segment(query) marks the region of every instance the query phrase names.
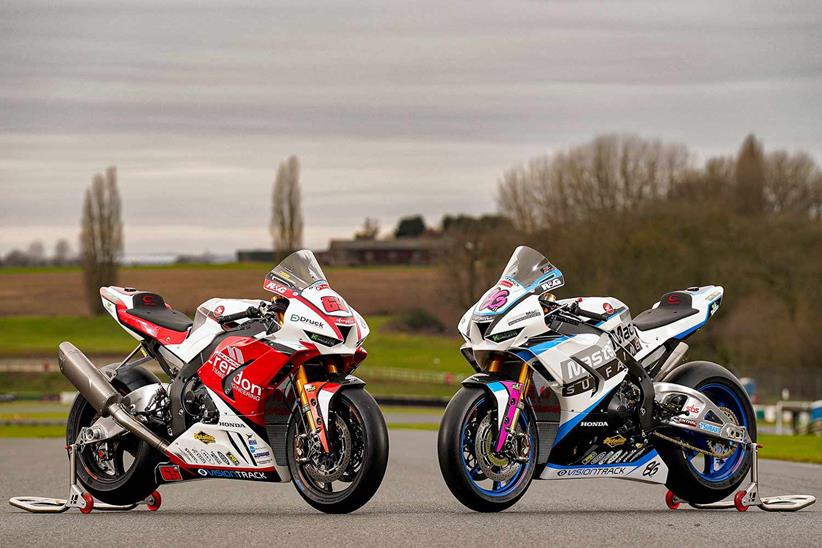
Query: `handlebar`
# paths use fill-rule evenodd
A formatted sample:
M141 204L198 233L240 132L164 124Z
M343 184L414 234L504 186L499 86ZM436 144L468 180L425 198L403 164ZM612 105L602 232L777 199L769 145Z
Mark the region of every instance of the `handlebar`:
M221 325L232 322L242 319L249 318L258 318L262 316L260 309L256 307L249 307L244 311L243 311L232 314L220 316L216 321Z

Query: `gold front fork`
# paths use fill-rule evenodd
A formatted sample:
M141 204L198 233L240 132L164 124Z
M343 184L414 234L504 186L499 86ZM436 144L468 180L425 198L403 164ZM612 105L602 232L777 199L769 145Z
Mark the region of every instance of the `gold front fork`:
M311 432L317 429L316 428L316 424L313 417L304 387L308 382L307 376L304 365L300 365L296 373L296 382L295 382L300 402L301 408L305 416Z
M520 396L515 413L514 414L512 422L509 426L512 432L514 431L518 422L519 415L524 408L525 403L524 403L530 383L530 367L523 361L518 379L518 383L520 384Z

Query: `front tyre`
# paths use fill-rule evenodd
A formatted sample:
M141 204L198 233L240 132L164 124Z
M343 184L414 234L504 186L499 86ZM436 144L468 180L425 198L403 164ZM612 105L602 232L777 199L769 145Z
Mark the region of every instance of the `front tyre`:
M719 501L733 493L749 473L752 462L751 452L741 445L723 441L696 433L669 428L665 433L678 438L692 446L721 455L717 457L660 440L655 439L654 444L669 469L666 485L676 496L691 503L704 504ZM725 413L728 419L746 428L751 439L754 443L757 437L755 413L747 395L737 379L723 367L709 362L690 362L674 370L664 381L690 387L704 394Z
M511 452L496 453L493 448L498 435L496 401L481 387L463 387L448 404L439 429L438 452L440 468L446 483L453 495L466 507L479 512L495 512L504 510L516 503L525 493L533 477L536 460L536 429L531 414L526 410L520 414L516 429L523 443L529 444L525 462L517 461ZM519 453L522 460L525 450Z
M388 456L388 435L383 417L378 405L371 395L363 389L343 390L332 403L327 421L330 451L326 453L320 449L316 440L303 431L303 423L298 415L293 416L288 433L288 463L297 492L313 507L323 512L337 514L353 512L369 501L379 488L386 469Z

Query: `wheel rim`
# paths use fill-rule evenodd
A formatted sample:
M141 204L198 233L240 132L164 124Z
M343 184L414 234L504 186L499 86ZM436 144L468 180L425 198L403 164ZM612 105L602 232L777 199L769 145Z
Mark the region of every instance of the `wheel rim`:
M101 484L114 483L119 481L130 472L134 465L139 447L139 441L135 436L127 434L115 439L82 446L77 453L80 464L94 481ZM89 426L97 420L98 415L88 402L81 415L79 423L80 428Z
M501 481L495 481L486 477L483 473L478 459L483 457L475 454L476 441L475 437L482 421L488 415L494 415L490 410L486 409L486 397L481 397L473 403L462 423L460 434L460 455L464 473L475 490L489 497L503 497L509 495L520 485L522 480L526 479L525 471L534 459L533 431L529 427L525 414L520 412L517 429L527 434L531 449L528 455L528 463L513 463L516 469L508 479Z
M741 444L734 444L732 450L726 458L718 458L690 450L683 450L685 458L693 472L704 481L708 483L721 483L733 476L742 464L745 458L745 450ZM701 393L705 394L716 406L730 412L738 424L749 430L749 423L743 402L735 392L726 385L718 383L709 383L697 389ZM694 434L690 434L692 444L702 449L710 450L714 439Z
M314 498L323 499L343 497L354 488L363 471L363 459L366 440L364 421L357 408L345 399L339 398L340 404L334 412L334 418L327 423L335 425L335 432L329 432L330 453L319 455L309 463L300 463L297 459L297 440L294 440L293 450L299 482ZM317 472L320 467L327 470L336 464L344 467L333 481L321 481ZM340 427L347 429L347 435L342 436L336 429ZM295 436L299 436L302 427L295 428ZM344 451L345 455L340 454Z

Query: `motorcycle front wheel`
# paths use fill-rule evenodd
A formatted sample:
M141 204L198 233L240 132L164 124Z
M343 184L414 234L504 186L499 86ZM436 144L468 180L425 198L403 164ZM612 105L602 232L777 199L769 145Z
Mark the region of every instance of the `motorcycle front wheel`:
M526 410L520 414L516 430L529 445L526 462L518 462L508 453L496 453L493 449L498 435L496 401L488 396L484 389L476 387L463 387L448 404L440 426L438 441L438 453L440 468L444 479L452 494L466 507L479 512L494 512L501 511L515 504L525 493L532 479L536 462L536 429L530 413Z
M325 513L339 514L353 512L369 501L379 488L387 467L388 451L388 437L385 423L378 405L371 395L363 389L345 390L332 402L327 422L330 451L326 453L321 451L316 444L304 431L303 422L299 416L293 416L288 433L288 462L294 484L299 494L313 507Z

